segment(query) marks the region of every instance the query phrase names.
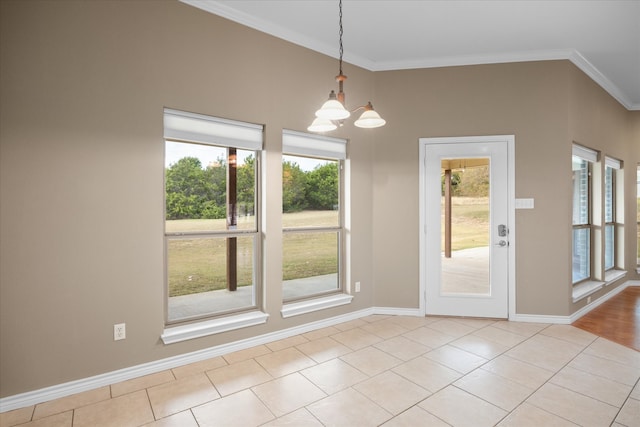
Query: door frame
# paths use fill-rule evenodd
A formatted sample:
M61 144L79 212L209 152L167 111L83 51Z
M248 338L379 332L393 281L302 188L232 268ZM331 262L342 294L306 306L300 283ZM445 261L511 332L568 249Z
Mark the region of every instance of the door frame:
M495 135L489 136L441 137L431 137L419 138L419 235L419 311L421 316L426 315L426 284L427 280L426 259L427 226L426 215L426 199L425 195L426 183L426 146L432 144L481 143L498 142L507 143L507 194L509 233L507 289L508 319L514 319L516 314L516 283L515 258L516 238L515 215L515 135Z

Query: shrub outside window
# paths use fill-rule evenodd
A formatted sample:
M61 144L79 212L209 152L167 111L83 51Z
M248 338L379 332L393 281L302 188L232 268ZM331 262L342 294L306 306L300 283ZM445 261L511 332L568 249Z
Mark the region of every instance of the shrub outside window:
M255 309L258 301L259 285L260 250L257 193L257 177L259 153L262 147L262 126L165 109L164 117L165 133L165 196L166 322L170 324Z
M282 180L283 188L283 301L288 302L340 292L343 288L343 249L344 245L343 210L343 161L346 155L346 141L338 139L285 130L283 134Z

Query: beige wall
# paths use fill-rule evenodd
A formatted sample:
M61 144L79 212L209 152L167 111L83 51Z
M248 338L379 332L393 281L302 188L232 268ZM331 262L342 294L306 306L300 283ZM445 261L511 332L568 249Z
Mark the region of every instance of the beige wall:
M515 197L535 199L535 210L516 210L516 314L568 316L585 305L586 301L572 304L571 257L572 185L570 164L572 141L577 141L633 165L625 170L626 188L626 218L635 218L635 165L639 160L640 139L637 131L633 135L632 126L638 126L638 113L626 110L588 77L568 61L551 61L385 72L376 74L376 101L389 124L377 132L373 164L375 306L418 307L417 295L419 287L419 209L418 202L419 170L418 139L422 137L515 134ZM635 228L633 219L625 230L627 279L635 279ZM610 286L593 298L612 290L616 286Z
M418 231L418 175L419 171L418 138L423 137L515 134L516 197L535 199L535 209L516 211L516 233L517 314L568 315L567 282L570 278L570 265L567 254L570 246L566 223L556 218L570 218L571 203L565 194L570 194L571 180L566 178L571 147L566 142L567 137L569 64L565 62L542 62L388 72L376 74L376 100L388 117L389 125L377 132L374 159L374 274L376 286L375 305L417 306L416 294L419 286ZM549 238L541 238L541 224L547 224L545 232ZM545 276L540 275L540 265L545 265Z
M588 95L600 89L567 62L527 63L374 73L345 65L347 101L352 105L371 99L388 121L387 127L373 131L346 126L336 135L350 139L349 152L352 171L352 281L362 281L362 290L351 305L285 320L280 317L281 215L280 160L281 128L303 130L334 84L338 61L246 28L178 2L99 2L1 1L0 6L0 317L0 398L204 348L374 306L410 308L418 306L418 138L433 136L516 134L516 197L535 197L536 210L517 212L517 313L568 316L574 309L570 302L570 174L568 166L572 140L587 132L571 111L582 94L609 118L603 126L622 126L615 150L622 150L633 120L636 142L640 136L639 115L626 112L605 94ZM163 171L162 110L164 106L266 125L266 201L264 234L267 325L166 346L158 340L163 328ZM127 322L127 340L113 342L113 323ZM619 155L639 161L638 147Z
M371 245L371 133L352 127L340 136L350 138L352 181L352 278L364 284L351 305L285 320L281 316L281 216L281 129L305 130L315 111L335 85L337 61L177 2L1 2L2 95L1 100L1 303L0 396L11 395L175 355L372 306ZM166 346L159 339L163 329L163 161L164 149L162 115L164 106L266 125L266 221L264 227L266 300L265 307L270 316L267 325ZM346 65L348 99L368 99L373 83L372 73ZM113 342L113 323L127 323L127 340Z
M602 160L598 166L603 168L604 155L624 161L623 167L625 200L630 202L625 204L624 219L628 226L624 227L625 255L624 265L629 274L625 279L637 279L636 268L637 259L636 254L637 234L635 225L636 221L636 166L640 161L640 135L638 131L640 116L638 111L627 111L601 88L593 83L590 78L572 66L570 86L569 140L599 151ZM572 305L572 312L586 306L586 300L581 300ZM610 286L593 295L592 300L612 290L614 286ZM620 280L615 285L621 284L625 280ZM596 228L596 235L600 232Z

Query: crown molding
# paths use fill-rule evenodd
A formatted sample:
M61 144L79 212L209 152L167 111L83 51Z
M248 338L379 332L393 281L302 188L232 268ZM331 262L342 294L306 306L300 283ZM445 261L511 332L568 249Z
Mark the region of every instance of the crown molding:
M491 64L557 60L569 60L599 85L628 110L640 110L640 104L633 104L614 83L605 76L579 52L574 49L558 49L554 50L515 52L491 54L466 55L412 60L376 62L364 57L345 51L344 56L345 61L370 71L390 71L412 69ZM338 58L335 47L318 41L299 33L254 17L215 0L178 0L181 2L290 42L334 58Z

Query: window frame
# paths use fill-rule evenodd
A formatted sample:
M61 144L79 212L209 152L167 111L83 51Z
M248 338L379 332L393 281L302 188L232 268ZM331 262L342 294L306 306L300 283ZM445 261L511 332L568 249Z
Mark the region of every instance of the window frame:
M604 214L604 256L605 254L604 269L605 272L618 269L620 257L617 238L622 229L622 225L619 220L618 209L618 203L619 201L617 176L622 167L622 162L616 159L609 157L605 157L604 192L605 207ZM608 228L612 229L611 265L607 265L607 260L608 246L606 237ZM606 204L609 191L611 199L611 216L609 219ZM610 170L611 177L610 181L606 178Z
M640 275L640 210L638 200L640 200L640 164L638 164L636 170L636 218L637 216L636 223L637 245L636 250L637 262L636 266L636 270Z
M337 239L337 288L292 298L282 298L283 306L293 307L297 304L303 304L307 301L321 299L346 293L346 239L345 222L347 201L345 197L346 189L345 165L347 140L338 138L283 129L283 135L282 162L285 156L292 156L317 160L337 161L338 171L338 224L334 226L318 226L282 227L283 247L284 251L284 240L287 235L309 233L336 233ZM340 305L345 301L338 299Z
M229 148L254 152L254 227L250 229L230 228L223 230L209 230L168 232L166 226L166 188L164 192L164 282L164 317L165 327L176 331L175 335L187 335L187 338L176 338L173 333L163 334L163 340L167 343L193 338L194 330L198 330L198 336L234 329L233 322L227 322L223 325L216 323L216 319L225 318L238 314L238 328L266 322L266 315L251 315L262 309L259 302L263 300L262 269L261 195L261 159L264 137L264 126L255 124L165 108L164 113L164 143L166 147L168 141L227 149L226 154L227 166L229 162ZM189 239L224 239L244 237L252 236L253 245L252 274L252 305L239 308L211 312L173 319L169 319L169 241ZM166 187L166 166L162 183ZM196 328L192 327L195 322L205 326ZM229 208L227 197L227 213Z
M573 286L589 281L592 281L594 276L594 234L593 211L593 173L594 165L598 160L600 154L596 151L579 145L574 143L572 149L572 163L575 156L579 158L587 163L587 187L586 191L587 197L587 219L585 223L575 224L573 222L575 203L573 199L576 195L572 195L572 266L572 282ZM588 273L586 277L574 281L573 274L573 260L575 256L574 248L575 244L575 232L578 230L588 230L588 248L586 253L587 259Z

